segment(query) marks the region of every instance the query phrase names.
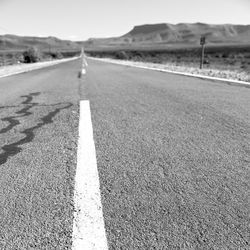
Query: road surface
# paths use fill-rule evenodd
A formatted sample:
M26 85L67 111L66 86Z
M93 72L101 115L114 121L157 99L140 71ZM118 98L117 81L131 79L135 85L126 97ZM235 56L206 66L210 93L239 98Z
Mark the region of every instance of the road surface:
M79 100L89 100L92 120L105 228L109 249L250 249L250 88L117 65L89 60L87 74L80 79L77 77L80 65L79 60L16 76L0 79L0 141L1 145L0 162L0 249L71 249L74 203L73 199L77 141Z
M0 142L1 146L0 157L0 249L70 249L72 229L74 180L77 141L79 90L78 92L79 81L77 77L77 61L67 63L15 76L0 79Z

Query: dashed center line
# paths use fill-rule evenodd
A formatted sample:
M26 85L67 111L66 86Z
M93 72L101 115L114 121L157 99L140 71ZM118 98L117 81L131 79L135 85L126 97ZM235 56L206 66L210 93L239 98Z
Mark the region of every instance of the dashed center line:
M73 237L72 250L108 250L108 246L106 236L102 209L99 180L97 167L95 147L93 137L93 132L89 101L80 101L80 108L79 136L77 158L77 165L75 181L75 190L74 197L75 207L73 229Z

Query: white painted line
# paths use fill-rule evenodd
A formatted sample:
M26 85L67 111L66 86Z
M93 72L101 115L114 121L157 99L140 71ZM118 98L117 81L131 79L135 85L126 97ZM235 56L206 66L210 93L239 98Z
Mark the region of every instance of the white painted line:
M104 58L100 58L88 57L91 59L100 61L105 62L122 65L139 68L144 69L152 70L157 71L174 74L198 78L211 80L224 82L233 83L244 85L250 85L250 82L247 82L238 80L221 78L208 76L196 74L187 73L183 72L174 71L163 69L150 67L146 66L136 65L129 63L125 61L124 62L118 61L113 61L116 59L111 60Z
M77 165L75 183L75 190L74 197L75 207L73 229L73 237L72 250L108 250L108 246L105 231L100 192L99 180L97 167L95 147L93 137L93 133L90 110L89 101L80 101L80 108L79 136L77 158Z
M87 67L88 65L87 61L85 57L83 57L82 62L83 67Z
M81 73L84 74L86 74L86 69L84 68L83 67Z

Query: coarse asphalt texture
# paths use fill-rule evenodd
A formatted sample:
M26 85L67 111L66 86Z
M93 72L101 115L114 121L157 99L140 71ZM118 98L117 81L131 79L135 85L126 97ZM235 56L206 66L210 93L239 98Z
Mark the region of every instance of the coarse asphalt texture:
M77 75L80 66L79 61L74 61L14 76L0 79L0 204L0 249L22 250L33 249L70 249L72 243L71 238L72 232L74 179L76 163L76 155L78 127L79 91L79 82Z
M85 93L90 101L100 180L106 230L110 249L250 249L250 105L250 89L211 81L98 62L90 61L86 78Z
M78 128L79 100L86 99L90 101L105 226L109 249L250 249L250 88L123 66L89 60L87 74L80 79L77 78L80 66L80 60L74 61L16 76L0 79L0 249L71 249L72 240L74 176L75 172Z

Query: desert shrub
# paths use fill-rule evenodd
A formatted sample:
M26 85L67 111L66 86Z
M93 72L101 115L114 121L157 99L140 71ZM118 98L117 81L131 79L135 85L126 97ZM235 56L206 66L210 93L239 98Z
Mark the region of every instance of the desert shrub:
M62 53L60 52L56 52L56 58L58 59L62 59L63 57Z
M210 63L209 59L204 59L203 63L209 65Z
M42 57L41 52L35 47L31 47L33 48L30 48L26 51L23 52L23 56L25 64L26 63L34 63L40 61L41 61Z
M228 54L226 53L222 53L222 58L228 58Z
M59 52L61 53L63 58L68 58L76 56L79 56L79 51L77 50L71 50L73 51L70 50L68 51L63 51Z
M154 63L160 63L163 61L161 59L156 57L153 57L147 60L148 61Z
M116 59L127 60L129 59L129 57L125 51L119 51L115 52L115 57Z
M24 58L23 53L19 53L15 54L15 60L18 64L19 62L22 63L24 62Z
M56 52L51 52L50 55L52 59L62 59L63 57L62 53L58 51L54 51Z

